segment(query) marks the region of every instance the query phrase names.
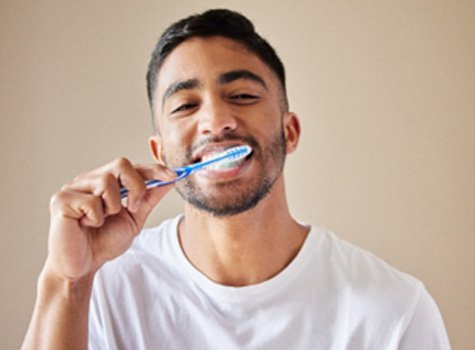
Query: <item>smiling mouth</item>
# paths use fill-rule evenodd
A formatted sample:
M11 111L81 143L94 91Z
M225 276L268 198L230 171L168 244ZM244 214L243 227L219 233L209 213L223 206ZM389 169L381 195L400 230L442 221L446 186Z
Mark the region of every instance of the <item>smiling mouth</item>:
M254 152L252 152L246 156L242 158L235 159L229 158L224 159L212 164L207 165L203 170L204 172L211 171L224 171L238 168L242 164L251 158ZM204 149L198 154L193 163L204 162L208 160L212 159L220 155L228 149L235 147L240 145L233 144L235 145L230 145L215 147L209 147L208 149Z

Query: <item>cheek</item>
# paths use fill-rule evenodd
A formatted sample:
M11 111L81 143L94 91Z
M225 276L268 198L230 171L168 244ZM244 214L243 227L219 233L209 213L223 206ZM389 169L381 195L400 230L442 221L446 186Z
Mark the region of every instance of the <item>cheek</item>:
M279 112L274 111L270 113L263 113L259 119L259 124L256 124L253 128L255 136L260 143L264 142L268 143L275 138L275 134L279 134L279 136L282 132L282 118Z
M183 126L176 124L171 125L169 124L162 128L162 144L164 159L167 166L172 167L182 166L188 160L189 156L188 154L191 147L192 134L187 130L189 129Z

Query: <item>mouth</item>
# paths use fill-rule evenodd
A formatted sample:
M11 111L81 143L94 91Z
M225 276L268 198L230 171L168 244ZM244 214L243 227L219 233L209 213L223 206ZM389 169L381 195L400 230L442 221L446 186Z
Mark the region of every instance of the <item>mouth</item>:
M213 164L208 165L201 171L211 173L220 173L227 172L238 169L245 163L252 158L254 152L252 152L245 157L234 159L230 158L224 159ZM238 146L243 146L243 144L230 144L228 145L216 145L208 146L199 151L193 159L193 163L205 161L214 158L220 154L231 148Z
M229 158L219 161L208 166L207 168L211 170L225 170L234 168L239 166L246 161L251 158L251 154L248 154L248 155L244 157L240 157L236 159ZM202 156L202 161L206 161L215 157L219 155L220 154L218 151L217 153L213 153L207 154L203 157Z

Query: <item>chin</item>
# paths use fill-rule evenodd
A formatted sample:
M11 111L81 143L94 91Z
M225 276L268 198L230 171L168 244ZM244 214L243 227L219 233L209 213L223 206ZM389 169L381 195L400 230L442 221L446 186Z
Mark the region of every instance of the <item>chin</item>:
M215 191L211 191L219 193L205 193L208 191L197 191L194 187L193 189L186 185L181 188L176 187L178 192L184 200L197 209L205 212L215 217L227 217L241 214L254 208L268 195L272 188L274 182L268 181L268 179L261 179L258 185L245 189L243 185L229 184L217 186Z

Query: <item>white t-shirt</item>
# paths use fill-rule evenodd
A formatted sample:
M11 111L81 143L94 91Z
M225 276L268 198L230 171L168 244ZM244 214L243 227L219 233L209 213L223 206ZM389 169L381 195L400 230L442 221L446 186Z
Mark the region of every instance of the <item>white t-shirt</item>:
M157 228L145 229L125 254L103 266L96 276L91 304L89 334L89 349L218 349L223 350L246 349L354 349L358 350L369 349L379 350L398 349L430 350L451 349L439 310L421 282L406 274L399 272L371 254L338 238L332 233L313 227L297 256L284 270L270 280L254 285L242 287L232 287L216 284L201 273L187 260L179 244L177 227L180 217L166 221Z

